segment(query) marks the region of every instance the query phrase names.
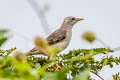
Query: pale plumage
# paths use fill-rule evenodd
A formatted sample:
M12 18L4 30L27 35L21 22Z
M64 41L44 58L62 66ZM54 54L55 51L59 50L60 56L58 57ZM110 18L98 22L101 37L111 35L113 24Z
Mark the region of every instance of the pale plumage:
M47 41L49 45L55 48L59 48L64 50L68 45L71 39L72 35L72 29L74 25L75 24L79 21L83 20L83 18L68 17L67 16L64 20L64 21L61 27L46 38ZM33 49L26 53L26 55L30 55L43 54L39 49L35 48L33 48Z

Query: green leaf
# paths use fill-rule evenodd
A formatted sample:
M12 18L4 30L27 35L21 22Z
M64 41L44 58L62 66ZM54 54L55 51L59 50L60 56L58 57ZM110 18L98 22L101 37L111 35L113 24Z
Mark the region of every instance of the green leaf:
M57 76L58 80L65 80L66 77L69 71L69 68L66 67L61 70L57 72Z
M66 80L66 77L69 71L69 68L66 67L61 70L56 72L51 73L53 72L50 72L46 73L43 79L44 80Z
M57 75L55 73L49 72L48 73L47 72L43 78L43 80L58 80Z
M4 44L2 43L6 43L5 42L8 38L7 34L8 36L8 30L0 30L0 47Z
M89 70L84 70L86 71L81 72L72 79L74 80L88 80L89 74Z

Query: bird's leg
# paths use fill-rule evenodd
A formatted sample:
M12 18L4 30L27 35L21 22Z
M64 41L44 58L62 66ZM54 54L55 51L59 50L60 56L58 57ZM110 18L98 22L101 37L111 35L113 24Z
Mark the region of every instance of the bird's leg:
M58 63L54 65L56 65L56 70L61 70L62 68ZM47 60L53 60L53 57L52 56L48 56Z
M57 66L56 70L61 70L62 68L60 65L56 64L56 68Z

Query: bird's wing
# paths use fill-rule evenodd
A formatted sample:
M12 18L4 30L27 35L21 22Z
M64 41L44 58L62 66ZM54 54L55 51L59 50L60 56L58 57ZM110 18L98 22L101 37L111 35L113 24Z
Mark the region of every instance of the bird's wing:
M51 35L46 38L46 39L48 42L48 44L52 45L65 39L66 37L66 32L68 31L64 30L56 30L56 31L51 34Z

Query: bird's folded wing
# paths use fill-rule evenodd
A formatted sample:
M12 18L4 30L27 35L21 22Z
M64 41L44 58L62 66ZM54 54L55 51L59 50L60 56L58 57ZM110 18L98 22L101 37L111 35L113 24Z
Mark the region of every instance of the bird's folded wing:
M51 35L46 38L46 39L48 42L48 44L52 45L61 41L65 39L66 37L66 32L68 31L60 29L58 30L57 30L51 34Z

